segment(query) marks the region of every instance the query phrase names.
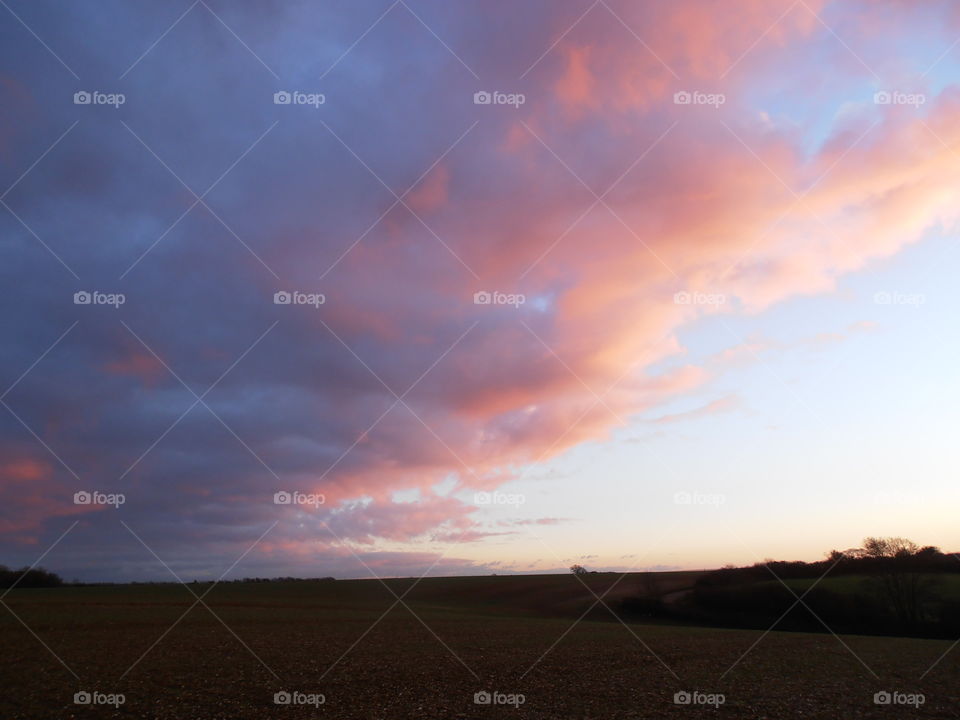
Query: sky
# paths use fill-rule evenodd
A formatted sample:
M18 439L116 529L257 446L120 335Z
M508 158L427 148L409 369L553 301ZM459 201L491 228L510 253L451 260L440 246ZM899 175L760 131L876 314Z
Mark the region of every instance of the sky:
M574 562L600 570L705 568L769 558L814 560L873 535L895 535L960 551L958 460L958 222L960 177L960 8L949 0L649 0L419 0L98 2L3 0L0 29L0 564L41 566L83 581L227 579L249 576L357 577L563 571Z

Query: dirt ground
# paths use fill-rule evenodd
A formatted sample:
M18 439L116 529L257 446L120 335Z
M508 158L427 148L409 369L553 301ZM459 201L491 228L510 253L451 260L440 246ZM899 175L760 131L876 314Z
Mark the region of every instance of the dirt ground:
M378 581L217 586L201 604L182 586L103 587L13 591L0 619L5 651L0 658L0 717L27 720L109 717L201 720L268 717L362 719L492 718L517 717L552 719L665 718L712 715L733 718L960 718L960 646L952 652L948 641L711 629L622 623L595 613L576 623L593 598L563 577L523 592L523 582L513 578L462 578L426 581L400 603ZM557 588L562 608L579 598L570 616L536 616L531 609L532 597L548 598ZM890 705L876 705L874 694L890 692ZM391 580L391 588L400 596L409 583ZM90 693L92 704L75 704L77 693ZM610 579L592 578L599 586Z

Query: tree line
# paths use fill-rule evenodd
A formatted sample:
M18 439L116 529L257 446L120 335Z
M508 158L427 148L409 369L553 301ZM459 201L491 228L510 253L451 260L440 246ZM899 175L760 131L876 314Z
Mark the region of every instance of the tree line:
M896 537L867 537L860 548L829 551L824 560L812 562L765 561L742 567L728 566L702 575L681 601L665 605L656 591L648 588L640 595L623 601L624 613L735 627L766 627L775 622L777 629L943 637L953 637L960 633L960 556L932 546L922 547L907 539Z
M24 567L19 569L12 569L0 564L0 588L7 589L15 586L21 588L57 587L64 584L63 580L55 573L39 568Z

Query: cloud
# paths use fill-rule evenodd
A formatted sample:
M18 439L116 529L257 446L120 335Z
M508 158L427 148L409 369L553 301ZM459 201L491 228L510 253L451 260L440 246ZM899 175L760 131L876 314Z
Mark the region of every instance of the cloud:
M384 538L392 540L404 540L443 527L446 541L458 541L470 531L471 522L467 517L474 509L453 498L427 497L413 502L399 503L390 503L373 501L365 503L351 503L333 510L327 519L326 524L338 538L350 538L370 543L375 538ZM470 535L471 539L476 539L476 535Z
M851 324L839 332L827 332L819 333L813 337L806 340L805 343L814 349L820 349L844 341L861 334L874 331L878 326L877 322L869 321L859 321L859 322Z
M447 202L448 198L450 176L445 166L439 165L429 173L425 179L414 189L409 193L408 202L415 212L429 214L439 209Z
M19 381L4 400L79 478L79 482L8 412L0 422L20 457L47 464L34 480L6 471L3 543L52 542L76 513L69 498L85 484L128 494L125 516L192 572L205 569L189 555L201 547L213 559L236 557L275 520L279 525L249 559L290 567L336 548L318 519L270 501L280 488L325 494L329 526L347 543L478 540L483 534L468 505L430 489L453 478L457 491L492 488L514 479L527 463L550 459L705 385L728 358L658 373L656 363L685 352L678 331L704 314L759 313L788 297L832 291L840 277L894 255L932 228L956 226L960 92L947 86L919 109L869 105L845 114L820 142L768 105L773 72L782 92L806 98L818 43L831 43L830 59L844 54L813 14L828 11L863 57L885 56L891 31L871 4L811 2L792 8L787 0L714 1L599 6L567 33L584 8L573 1L520 3L509 25L467 6L425 6L422 18L480 75L528 98L520 107L472 104L477 79L400 6L324 75L376 15L361 7L332 14L312 3L285 3L277 13L211 3L281 81L199 5L123 79L118 78L171 21L166 10L109 3L96 12L28 10L26 19L86 80L127 94L121 109L72 105L76 81L15 23L0 30L4 68L0 122L4 200L29 229L8 211L2 217L0 278L10 293L0 312L11 341L0 356L2 377ZM111 571L111 543L125 535L113 514L87 512L78 528L91 573ZM830 88L855 93L876 80L847 57L831 66ZM125 292L123 308L73 305L74 291ZM280 87L326 94L323 107L272 104ZM925 38L929 21L894 3L898 32ZM721 106L674 104L675 91L724 93ZM323 305L273 304L276 291L324 294ZM526 296L523 304L474 304L481 290ZM396 490L420 489L417 502L393 502ZM726 301L677 303L677 293ZM946 5L934 5L933 15L956 24ZM815 99L825 117L835 114L827 99ZM153 352L183 380L161 370Z
M706 417L721 413L730 412L736 409L740 406L740 399L734 396L727 396L710 402L692 410L678 413L673 413L660 416L650 421L657 424L667 424Z
M507 526L553 525L557 525L573 521L569 518L549 517L542 518L534 518L505 520L499 521L498 525Z

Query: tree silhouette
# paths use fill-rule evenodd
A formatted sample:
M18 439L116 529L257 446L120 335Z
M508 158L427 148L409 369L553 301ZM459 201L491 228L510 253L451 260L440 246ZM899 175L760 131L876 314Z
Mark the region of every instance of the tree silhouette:
M873 560L877 570L874 583L880 596L887 602L898 619L908 627L915 627L923 618L924 605L931 597L935 581L922 571L925 569L923 561L926 556L937 554L936 548L921 548L911 540L898 537L868 537L863 540L862 556Z

